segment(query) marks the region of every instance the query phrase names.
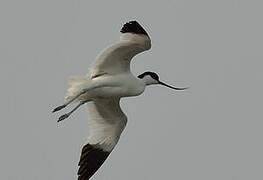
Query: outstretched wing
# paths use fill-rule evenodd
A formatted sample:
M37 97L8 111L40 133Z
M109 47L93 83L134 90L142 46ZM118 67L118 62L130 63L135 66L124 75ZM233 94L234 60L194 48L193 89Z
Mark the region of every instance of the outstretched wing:
M125 24L121 30L122 33L119 41L107 48L98 56L92 69L91 77L96 77L105 74L111 74L109 75L117 74L125 72L130 71L130 61L135 55L147 50L151 49L151 42L150 38L144 29L136 21L132 21Z
M88 109L90 117L88 122L90 135L88 139L88 143L83 147L79 163L78 180L88 180L100 167L109 155L110 153L117 143L122 132L125 127L127 120L126 115L122 111L119 104L119 99L104 99L100 100L95 100L88 103Z

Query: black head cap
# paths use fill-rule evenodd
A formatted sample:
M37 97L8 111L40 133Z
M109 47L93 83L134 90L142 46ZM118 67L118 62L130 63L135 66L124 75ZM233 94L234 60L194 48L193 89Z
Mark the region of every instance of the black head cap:
M159 77L156 73L148 71L147 72L143 72L145 73L139 75L138 78L142 79L144 77L148 75L152 77L154 79L158 81L159 81Z
M120 31L122 33L130 33L139 34L143 34L148 36L147 32L144 29L137 21L131 21L126 23L125 23Z

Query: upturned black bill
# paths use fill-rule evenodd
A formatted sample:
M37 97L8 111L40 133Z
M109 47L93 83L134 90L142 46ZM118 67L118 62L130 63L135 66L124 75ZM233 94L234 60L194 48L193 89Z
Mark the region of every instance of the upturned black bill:
M174 87L160 81L159 80L159 84L163 85L172 89L179 90L184 90L189 88L190 87L180 88Z

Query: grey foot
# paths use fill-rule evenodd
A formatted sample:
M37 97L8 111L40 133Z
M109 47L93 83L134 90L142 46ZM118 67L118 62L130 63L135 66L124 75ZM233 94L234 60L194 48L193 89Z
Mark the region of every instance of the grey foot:
M66 105L62 105L57 107L51 112L53 113L62 109L66 107Z
M69 117L69 114L65 114L61 116L60 116L58 121L56 122L59 122Z

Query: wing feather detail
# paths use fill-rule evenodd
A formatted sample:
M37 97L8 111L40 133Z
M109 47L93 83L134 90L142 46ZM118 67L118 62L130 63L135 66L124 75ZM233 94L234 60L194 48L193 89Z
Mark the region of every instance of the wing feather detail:
M98 148L95 146L88 144L87 144L83 147L79 163L80 169L79 167L78 174L78 180L87 180L91 178L94 173L98 170L107 158L109 156L110 152L103 151L102 149Z
M90 135L89 134L88 143L84 146L83 146L81 154L79 163L78 176L78 180L88 180L101 166L107 158L117 143L123 130L125 127L127 120L126 115L122 111L119 104L119 99L99 99L101 100L96 99L88 104L88 109L90 117L88 122Z
M130 70L130 63L132 58L136 55L142 52L150 49L151 45L151 41L149 37L145 35L141 35L130 33L124 33L123 35L122 33L120 40L115 43L104 50L102 52L96 59L93 68L92 67L91 77L95 77L100 74L107 74L111 75L118 74L131 71Z

